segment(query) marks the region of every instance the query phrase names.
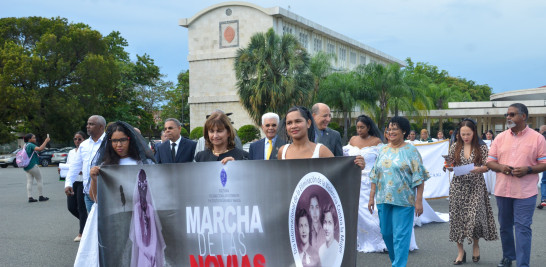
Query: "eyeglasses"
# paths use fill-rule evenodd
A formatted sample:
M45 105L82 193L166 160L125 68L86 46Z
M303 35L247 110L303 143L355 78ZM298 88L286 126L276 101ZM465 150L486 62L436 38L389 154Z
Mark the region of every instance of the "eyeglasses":
M73 138L74 141L81 141L84 139L82 138Z
M390 132L399 130L401 129L395 128L388 128L385 130L387 133Z
M520 113L515 112L511 112L509 113L504 114L504 117L507 117L505 118L510 117L514 117Z
M122 145L127 143L130 139L129 137L125 138L115 139L110 139L110 140L114 145L120 143L118 144L122 144Z
M264 125L266 128L273 127L277 127L277 124L268 124Z

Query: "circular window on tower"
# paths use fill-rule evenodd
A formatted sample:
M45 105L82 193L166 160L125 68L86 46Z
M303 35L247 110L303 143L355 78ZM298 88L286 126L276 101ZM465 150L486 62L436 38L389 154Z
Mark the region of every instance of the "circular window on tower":
M228 10L227 8L225 12L227 16L231 16L232 15L232 11L229 7Z

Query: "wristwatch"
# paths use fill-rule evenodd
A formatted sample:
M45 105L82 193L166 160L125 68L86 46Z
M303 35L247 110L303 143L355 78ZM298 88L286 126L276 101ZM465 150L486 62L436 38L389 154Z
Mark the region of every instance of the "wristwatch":
M529 167L528 165L527 174L531 174L533 171L530 165Z

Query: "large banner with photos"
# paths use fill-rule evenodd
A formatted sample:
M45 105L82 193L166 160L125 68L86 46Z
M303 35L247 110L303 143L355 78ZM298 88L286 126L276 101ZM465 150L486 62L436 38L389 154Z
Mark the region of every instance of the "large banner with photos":
M310 266L356 266L356 239L360 182L360 168L353 163L354 157L274 161L234 161L223 165L219 162L126 166L103 166L98 186L98 220L101 266Z

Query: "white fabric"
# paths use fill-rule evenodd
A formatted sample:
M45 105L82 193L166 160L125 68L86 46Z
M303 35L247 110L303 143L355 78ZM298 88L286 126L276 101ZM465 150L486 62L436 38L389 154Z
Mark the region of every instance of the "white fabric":
M319 143L318 145L317 143L315 149L311 158L319 158L320 147L323 145ZM285 158L286 152L287 150L290 145L291 144L286 144L283 149L282 154L282 158L283 160L287 158Z
M98 215L96 209L98 204L94 203L88 216L86 222L84 230L82 234L82 238L80 241L75 261L74 266L99 266L99 259L98 226Z
M357 239L357 251L368 253L369 252L382 252L386 250L386 246L381 235L377 207L374 208L374 213L370 214L368 207L369 197L371 189L371 182L369 178L369 174L375 163L376 158L378 154L379 148L382 144L377 146L360 148L349 145L343 147L343 156L354 156L361 155L365 161L365 167L363 171L362 169L358 214ZM410 252L418 248L415 238L414 229L412 231L410 247Z
M125 158L121 158L119 164L120 165L138 165L139 161L133 159L129 157Z
M81 143L79 148L75 154L74 161L70 164L68 173L66 178L65 185L68 181L71 187L76 180L80 172L82 173L84 190L84 193L88 194L89 192L90 177L89 174L91 166L91 163L102 142L106 135L103 133L99 139L95 143L91 137L87 139Z
M447 139L441 142L416 144L415 145L421 155L424 165L430 176L430 178L425 182L425 186L423 194L423 198L428 198L449 197L449 184L450 186L449 172L444 172L443 169L445 160L441 155L448 155L449 143Z
M70 150L67 157L66 163L59 163L60 173L60 177L67 177L69 168L71 163L74 161L76 156L77 150L75 147L74 149ZM65 187L72 186L73 183L68 179L65 179ZM75 181L82 182L83 180L81 173L76 177Z

